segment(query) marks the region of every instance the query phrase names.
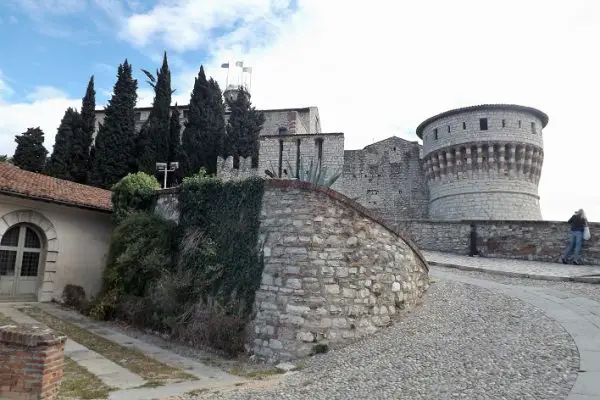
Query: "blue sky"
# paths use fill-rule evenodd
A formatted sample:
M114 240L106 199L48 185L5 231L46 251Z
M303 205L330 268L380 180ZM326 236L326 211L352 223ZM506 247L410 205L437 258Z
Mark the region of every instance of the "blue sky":
M154 71L163 51L169 52L171 69L174 75L187 72L211 61L210 45L203 43L183 51L170 51L168 43L156 37L147 36L149 42L135 42L139 37L129 39L123 31L128 19L150 12L161 4L170 4L153 0L139 1L87 0L10 0L0 3L0 46L2 53L13 55L0 59L0 70L12 88L10 96L4 96L5 101L26 102L37 88L50 86L64 92L69 99L82 96L90 76L95 75L98 105L104 105L109 98L108 93L114 84L117 66L126 58L133 64L135 76L139 79L141 90L146 86L140 67ZM217 19L203 29L205 35L213 41L231 34L243 26L245 22L240 18L227 18L221 23ZM290 2L284 11L275 14L293 13L296 2ZM241 41L238 45L247 48L252 44ZM261 29L261 24L255 22L254 31Z
M424 119L448 109L485 103L514 103L538 108L549 115L550 121L544 132L545 157L540 187L542 212L545 219L563 219L582 206L593 220L600 220L600 187L593 186L599 139L594 118L600 108L600 54L596 51L600 34L600 3L596 0L496 0L423 0L417 1L357 0L1 0L0 11L0 154L13 154L15 135L38 125L45 131L45 146L51 152L58 124L67 106L79 107L90 74L96 76L97 106L104 106L112 89L118 64L128 57L139 80L138 105L149 106L153 96L139 68L154 70L159 66L163 50L168 52L176 102L186 104L200 65L224 87L226 72L220 68L221 62L241 60L253 68L251 94L253 103L259 108L318 107L324 132L344 132L346 149L356 149L394 135L417 141L414 130Z

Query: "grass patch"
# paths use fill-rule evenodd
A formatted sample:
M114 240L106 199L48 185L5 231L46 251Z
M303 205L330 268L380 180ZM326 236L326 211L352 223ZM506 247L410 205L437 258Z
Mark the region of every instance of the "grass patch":
M5 325L12 324L16 323L13 320L8 317L7 318L4 314L0 313L0 325Z
M59 400L76 399L107 399L110 391L117 390L106 385L97 377L68 357L64 357L64 376L60 387Z
M102 337L87 331L73 324L60 319L36 307L31 308L22 308L18 310L53 329L65 335L69 338L93 351L97 352L106 358L138 375L149 382L164 384L189 380L196 380L197 378L177 368L167 365L145 355L139 350L125 347L110 341Z
M237 376L260 380L271 376L281 374L286 371L276 368L248 370L242 368L236 367L230 369L229 373Z

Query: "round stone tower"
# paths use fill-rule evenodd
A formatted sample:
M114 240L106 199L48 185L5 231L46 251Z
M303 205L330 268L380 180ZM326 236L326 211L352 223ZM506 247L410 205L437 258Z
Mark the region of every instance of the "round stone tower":
M429 219L448 220L470 219L503 220L541 220L541 213L539 203L538 187L543 161L543 142L542 129L548 124L548 115L536 109L517 105L482 105L450 110L427 119L418 126L417 134L423 141L423 160L429 192Z

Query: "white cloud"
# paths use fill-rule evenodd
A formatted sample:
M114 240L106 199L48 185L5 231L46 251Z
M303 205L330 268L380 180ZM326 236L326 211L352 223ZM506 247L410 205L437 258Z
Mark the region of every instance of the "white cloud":
M64 93L57 89L49 86L38 87L28 96L29 102L8 103L8 95L12 94L12 89L2 90L8 86L3 86L3 76L0 71L0 154L12 155L16 146L14 139L15 135L25 132L27 128L39 127L45 132L45 146L51 153L57 128L65 110L69 107L79 107L81 100L68 98Z
M248 26L252 26L256 30L260 27L264 29L269 26L270 21L277 18L289 5L289 0L207 0L200 3L195 0L175 0L175 1L160 3L148 12L135 14L127 18L120 36L135 45L143 47L150 44L154 44L156 38L160 44L166 44L170 50L183 51L194 49L201 45L208 46L216 38L221 36L223 30L240 32Z
M27 94L26 99L33 101L40 101L49 100L57 98L62 99L67 97L67 94L61 90L55 87L51 86L37 86L31 93Z

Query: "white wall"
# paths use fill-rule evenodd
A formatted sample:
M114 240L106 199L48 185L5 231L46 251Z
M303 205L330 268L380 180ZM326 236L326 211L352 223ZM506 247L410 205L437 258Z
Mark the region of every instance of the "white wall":
M113 227L111 213L89 210L46 202L4 195L0 195L0 220L3 226L2 233L14 223L16 214L21 222L43 225L43 221L36 216L36 212L42 215L52 225L53 229L40 225L38 229L49 237L55 234L56 238L49 246L46 265L40 269L40 288L38 295L38 301L48 301L53 298L60 299L64 286L69 283L83 286L88 298L98 293L101 287L102 276ZM26 211L20 214L15 211Z

